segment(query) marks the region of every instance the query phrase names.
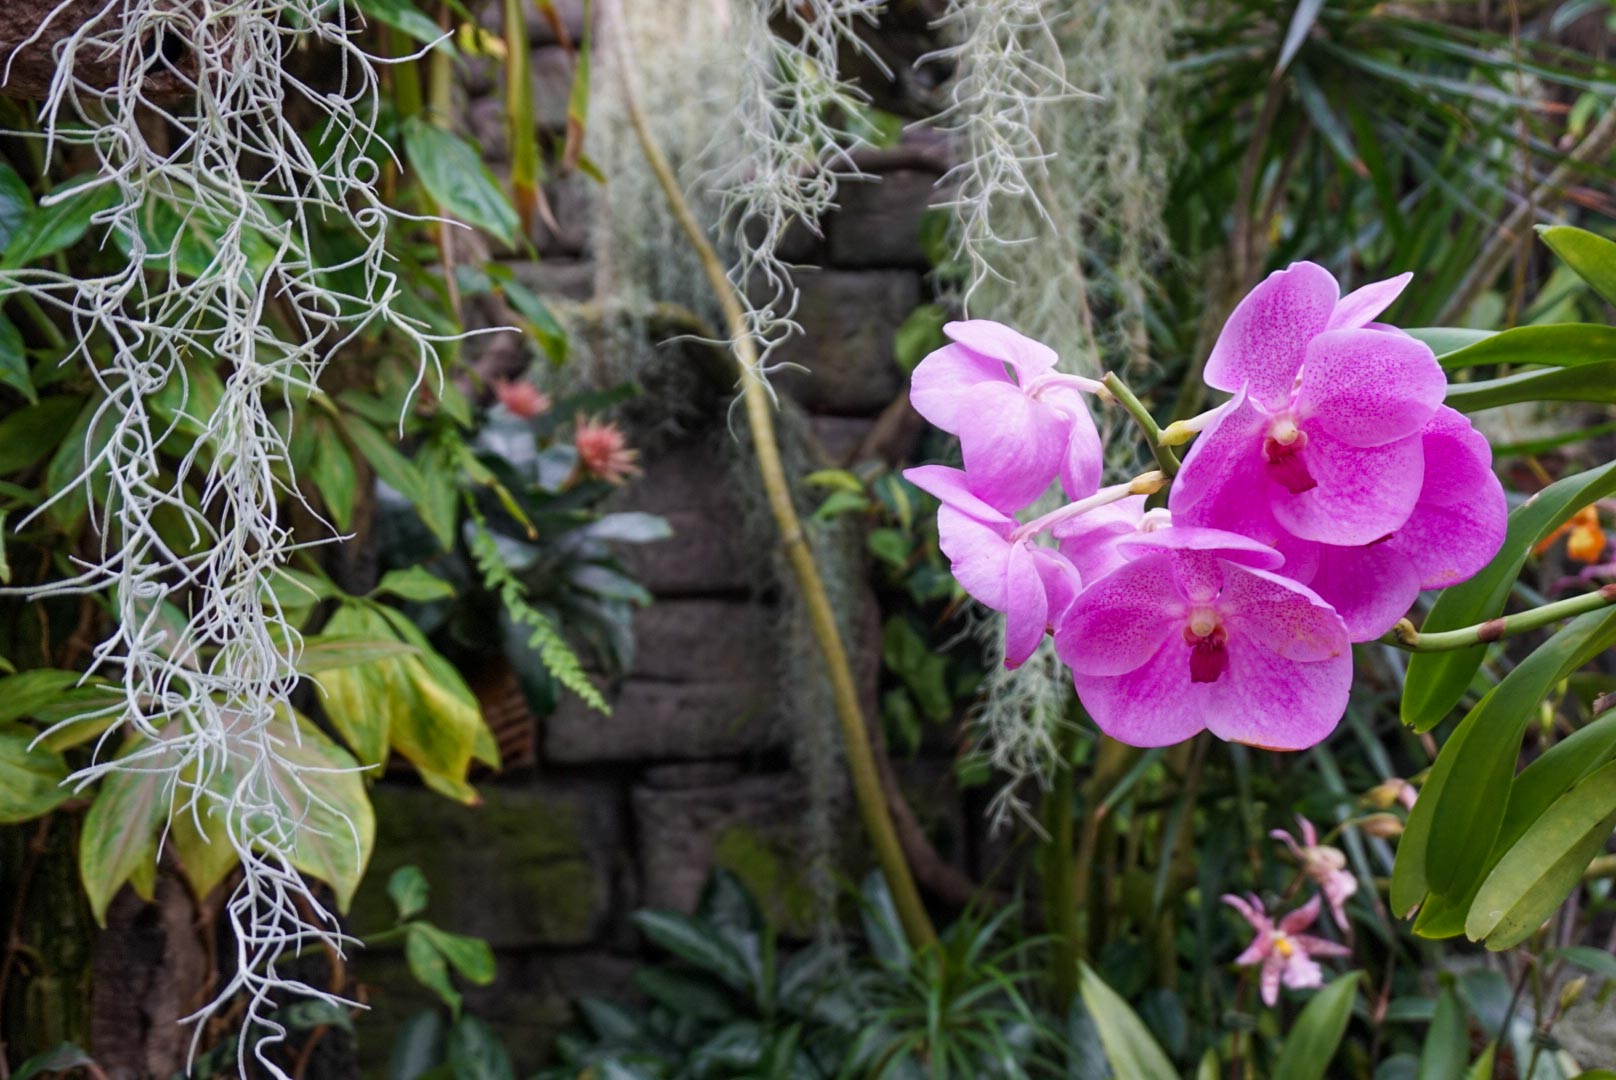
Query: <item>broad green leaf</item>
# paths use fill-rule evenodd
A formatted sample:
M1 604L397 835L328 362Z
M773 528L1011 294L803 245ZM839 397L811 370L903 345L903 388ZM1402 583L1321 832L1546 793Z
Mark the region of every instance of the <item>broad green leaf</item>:
M73 792L62 784L68 774L68 768L60 755L43 747L31 745L38 734L34 730L15 723L0 723L0 824L14 824L40 816L64 801Z
M1442 591L1422 626L1425 631L1451 630L1485 621L1501 614L1511 590L1533 547L1582 507L1616 492L1616 462L1559 480L1510 513L1507 537L1497 557L1473 579ZM1460 701L1481 663L1487 648L1481 646L1448 652L1415 654L1409 659L1402 702L1402 720L1421 732L1431 729Z
M55 396L45 398L35 405L13 412L0 422L0 475L12 474L36 464L54 451L73 426L84 404L83 398L75 396Z
M61 694L77 686L83 677L81 673L57 669L41 668L0 678L0 722L29 718L34 716L36 711L57 701Z
M421 1010L409 1018L394 1039L389 1057L387 1080L418 1080L443 1064L446 1025L442 1012L435 1008Z
M194 806L176 805L171 812L166 843L174 852L182 872L196 897L204 901L240 862L239 855L230 841L223 816L229 801L227 788L234 786L235 778L231 770L226 769L215 773L209 786L214 795L199 798Z
M910 372L931 352L946 345L947 341L942 328L949 318L948 312L938 304L925 304L915 308L894 333L894 357L901 368L906 372Z
M304 638L296 667L301 674L307 675L376 663L381 660L418 654L419 650L390 636L385 638L372 638L324 633Z
M700 1021L721 1022L734 1017L735 1008L730 994L707 979L692 977L664 968L643 967L633 972L633 984L648 997L681 1017L687 1017Z
M1437 1001L1435 1014L1422 1047L1416 1080L1462 1080L1469 1061L1469 1037L1464 1007L1452 987L1443 987Z
M1616 304L1616 242L1579 228L1567 226L1550 226L1538 228L1539 236L1556 254L1608 303Z
M394 903L400 923L411 919L425 911L429 896L429 887L426 877L416 865L406 865L397 868L390 876L387 885L387 893Z
M1599 324L1560 323L1522 326L1485 336L1440 356L1442 366L1449 371L1483 365L1528 365L1563 368L1616 360L1616 328Z
M716 977L733 990L744 993L751 987L750 971L745 959L733 945L708 924L677 912L643 910L634 913L631 918L637 928L656 944L681 960Z
M1472 906L1464 929L1472 940L1484 940L1490 950L1508 949L1530 937L1577 886L1590 861L1601 851L1616 825L1616 762L1602 767L1560 798L1526 832L1489 873Z
M421 932L422 923L410 923L405 928L405 958L412 976L423 986L437 994L456 1017L460 1014L461 995L452 982L446 959L427 935Z
M84 820L79 845L80 876L96 922L105 927L106 911L114 895L144 861L155 859L155 835L169 811L169 794L165 789L165 775L150 769L137 771L111 771L100 784ZM147 744L139 740L126 749L124 755Z
M409 601L426 602L451 598L456 594L453 585L422 567L417 566L391 571L385 573L371 595L392 595Z
M516 213L477 151L463 139L416 116L406 120L403 129L403 141L410 168L430 196L444 212L485 230L509 246L515 246L518 221Z
M114 425L107 415L96 416L103 402L93 400L86 403L57 447L45 470L46 489L53 493L67 493L49 507L48 515L65 529L75 530L86 514L90 488L100 491L104 490L106 481L104 463L93 472L87 471L88 463L98 458L111 438Z
M1336 979L1317 992L1304 1008L1286 1035L1283 1047L1272 1074L1273 1080L1322 1080L1326 1075L1350 1020L1361 974L1353 972Z
M13 235L34 209L35 204L28 186L14 169L8 164L0 162L0 253L7 249Z
M31 403L37 403L38 397L31 380L25 345L21 334L8 317L0 312L0 385L6 385L18 391Z
M318 729L298 718L290 722L283 718L276 722L280 754L295 771L270 769L267 773L284 815L300 822L289 857L295 867L332 887L340 911L346 913L374 847L375 815L355 759Z
M401 453L390 439L365 420L352 416L341 416L340 421L344 431L367 461L379 478L408 499L445 550L452 548L455 538L456 522L452 513L446 513L438 501L432 499L427 485L415 463Z
M1571 946L1548 950L1544 958L1565 960L1595 975L1608 979L1616 979L1616 955L1590 946Z
M1402 915L1428 891L1453 895L1463 894L1484 871L1486 859L1499 833L1508 801L1502 796L1512 781L1522 738L1538 704L1553 684L1616 642L1616 613L1605 609L1580 616L1527 657L1475 706L1446 741L1409 818L1399 848L1392 883L1393 910ZM1412 873L1414 859L1423 861L1423 873ZM1409 896L1417 882L1419 895Z
M1497 1043L1491 1041L1465 1074L1465 1080L1493 1080L1495 1073L1495 1062L1497 1050ZM1585 1073L1581 1076L1587 1077L1594 1074ZM1616 1076L1612 1076L1612 1080L1616 1080Z
M22 221L11 235L0 262L0 270L16 270L70 247L82 237L95 213L112 205L116 197L116 187L110 183L89 181L70 189L58 189L49 203L37 206Z
M460 976L475 985L490 985L496 973L495 959L492 950L486 941L473 937L451 933L425 922L411 923L410 932L424 935Z
M76 1070L96 1065L95 1061L79 1047L70 1043L64 1042L52 1049L29 1057L11 1075L11 1080L28 1080L46 1074L71 1073Z
M1616 403L1616 359L1606 359L1575 366L1534 370L1480 382L1450 384L1444 401L1448 406L1466 413L1527 401L1578 401L1600 403Z
M631 511L606 514L597 521L584 527L584 532L591 539L629 543L646 543L667 539L673 535L673 531L666 519L646 512Z
M322 691L321 701L324 713L363 766L381 766L386 760L392 719L411 709L413 703L404 695L408 688L401 671L401 658L393 657L358 666L334 668L315 673L315 680ZM357 640L398 640L382 617L361 604L342 604L335 609L325 628L325 636Z
M1114 1074L1132 1080L1179 1080L1166 1054L1156 1042L1143 1022L1122 997L1109 987L1088 964L1080 964L1079 987L1083 1003L1092 1019Z
M331 522L340 532L347 532L352 526L358 482L355 464L347 446L322 424L324 437L316 437L311 440L311 459L307 472L331 518Z

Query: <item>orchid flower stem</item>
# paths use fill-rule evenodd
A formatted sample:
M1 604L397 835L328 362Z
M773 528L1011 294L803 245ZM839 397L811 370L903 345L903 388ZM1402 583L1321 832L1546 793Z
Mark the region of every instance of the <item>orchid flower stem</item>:
M619 69L624 106L644 156L679 225L697 255L722 310L739 371L744 404L763 485L826 668L842 732L847 763L863 824L884 876L907 939L914 948L935 944L937 935L906 862L882 790L847 653L813 553L796 510L776 439L770 394L759 370L757 343L749 328L743 304L723 265L688 202L670 163L652 134L632 85L633 64L627 36L618 22Z
M1166 479L1162 472L1153 471L1142 474L1127 482L1106 487L1092 495L1059 508L1018 527L1009 535L1012 543L1040 534L1065 521L1102 506L1117 502L1132 495L1150 495L1160 490Z
M1426 633L1417 630L1406 617L1379 639L1381 643L1412 652L1439 652L1456 650L1485 644L1537 630L1550 624L1616 604L1616 583L1592 592L1455 630Z
M1172 449L1161 443L1162 430L1143 404L1127 385L1112 371L1103 376L1102 384L1123 407L1142 430L1163 475L1169 479L1176 475L1180 465L1179 459Z

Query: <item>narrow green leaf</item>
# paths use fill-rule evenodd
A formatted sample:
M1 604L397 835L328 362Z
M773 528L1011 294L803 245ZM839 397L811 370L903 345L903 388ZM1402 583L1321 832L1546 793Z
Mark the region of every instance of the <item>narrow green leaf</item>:
M1274 71L1275 76L1283 74L1305 42L1325 4L1325 0L1298 0L1281 46L1281 50Z
M0 475L8 475L33 466L55 451L74 424L84 404L84 398L70 395L48 397L29 407L15 411L0 422Z
M18 391L31 403L37 403L38 397L31 380L25 345L21 334L8 317L0 312L0 383Z
M1616 359L1606 359L1574 366L1527 371L1495 379L1469 383L1450 383L1444 403L1456 410L1467 413L1528 401L1579 401L1597 403L1616 403Z
M1599 324L1559 323L1521 326L1497 333L1484 333L1473 342L1439 355L1442 366L1449 371L1484 365L1535 365L1564 368L1616 360L1616 328Z
M1114 1074L1132 1080L1179 1080L1169 1059L1143 1022L1120 995L1113 991L1088 964L1080 964L1080 992L1084 1005L1093 1021Z
M296 666L301 674L308 675L371 664L390 658L417 655L419 650L392 637L376 638L325 633L304 638Z
M1353 972L1336 979L1315 994L1290 1028L1273 1072L1273 1080L1323 1080L1349 1024L1361 974Z
M449 1033L446 1045L446 1055L455 1080L514 1080L514 1067L509 1054L499 1037L487 1023L477 1017L468 1015L460 1018Z
M426 602L451 598L456 594L453 585L420 566L389 571L384 575L371 595L392 595L409 601Z
M1595 975L1608 979L1616 979L1616 955L1590 946L1571 946L1548 950L1545 958L1565 960Z
M1616 242L1579 228L1568 226L1549 226L1538 228L1540 238L1608 303L1616 304Z
M1576 887L1591 859L1601 851L1616 825L1616 762L1600 768L1555 802L1503 857L1482 884L1464 928L1471 940L1484 940L1490 950L1501 950L1519 944L1535 932Z
M715 976L734 991L746 992L751 984L750 973L744 957L712 927L683 914L667 911L642 910L634 913L631 918L637 928L656 944L681 960Z
M409 0L354 0L356 6L364 15L401 32L421 44L430 45L444 39L439 47L455 52L451 42L435 22L421 11Z
M319 430L311 441L311 460L307 471L333 524L339 531L346 532L351 528L357 493L357 471L348 447L322 423Z
M1467 1068L1469 1055L1469 1038L1464 1007L1451 986L1443 987L1437 1001L1436 1011L1421 1051L1416 1080L1461 1080Z
M13 236L34 209L35 205L32 195L26 183L8 163L0 162L0 253L7 249Z
M512 276L500 278L501 291L514 309L525 321L528 329L543 352L553 365L559 366L566 362L569 352L569 339L565 329L538 295Z

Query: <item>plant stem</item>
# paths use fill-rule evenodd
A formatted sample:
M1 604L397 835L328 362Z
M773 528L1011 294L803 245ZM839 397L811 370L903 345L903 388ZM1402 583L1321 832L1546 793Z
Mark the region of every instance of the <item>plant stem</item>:
M867 736L858 693L831 605L795 508L775 434L771 400L760 373L756 342L748 330L742 301L684 195L672 168L651 132L632 86L630 46L619 24L620 77L625 109L644 155L682 231L696 253L723 312L740 375L742 395L763 486L827 670L843 738L844 750L863 824L889 888L907 939L913 947L933 944L937 937L902 852L883 794Z
M1524 634L1556 622L1616 604L1616 583L1592 592L1455 630L1425 633L1416 630L1408 619L1401 620L1378 640L1382 643L1413 652L1441 652L1466 648Z
M1172 449L1161 444L1162 430L1147 409L1127 385L1113 372L1109 372L1102 378L1102 383L1130 415L1143 432L1162 473L1170 479L1176 475L1180 465L1179 459Z
M1077 722L1079 711L1077 707L1060 723L1055 734L1055 773L1053 782L1043 801L1043 822L1047 837L1043 862L1045 919L1053 938L1050 979L1054 991L1057 1014L1063 1016L1077 990L1078 966L1078 930L1075 857L1076 793L1074 756L1081 730Z

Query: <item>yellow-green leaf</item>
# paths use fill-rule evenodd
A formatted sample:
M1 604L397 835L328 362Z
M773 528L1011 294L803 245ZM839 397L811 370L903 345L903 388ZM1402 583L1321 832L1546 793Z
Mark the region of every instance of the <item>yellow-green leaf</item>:
M61 785L68 774L67 766L58 753L32 744L37 734L34 730L15 723L0 723L0 823L11 824L35 818L54 808L69 796L71 790Z
M170 807L164 774L154 770L111 771L101 782L83 824L79 851L80 875L96 921L104 926L107 908L116 892L143 864L154 863L155 836ZM124 757L144 743L143 739L125 749Z

